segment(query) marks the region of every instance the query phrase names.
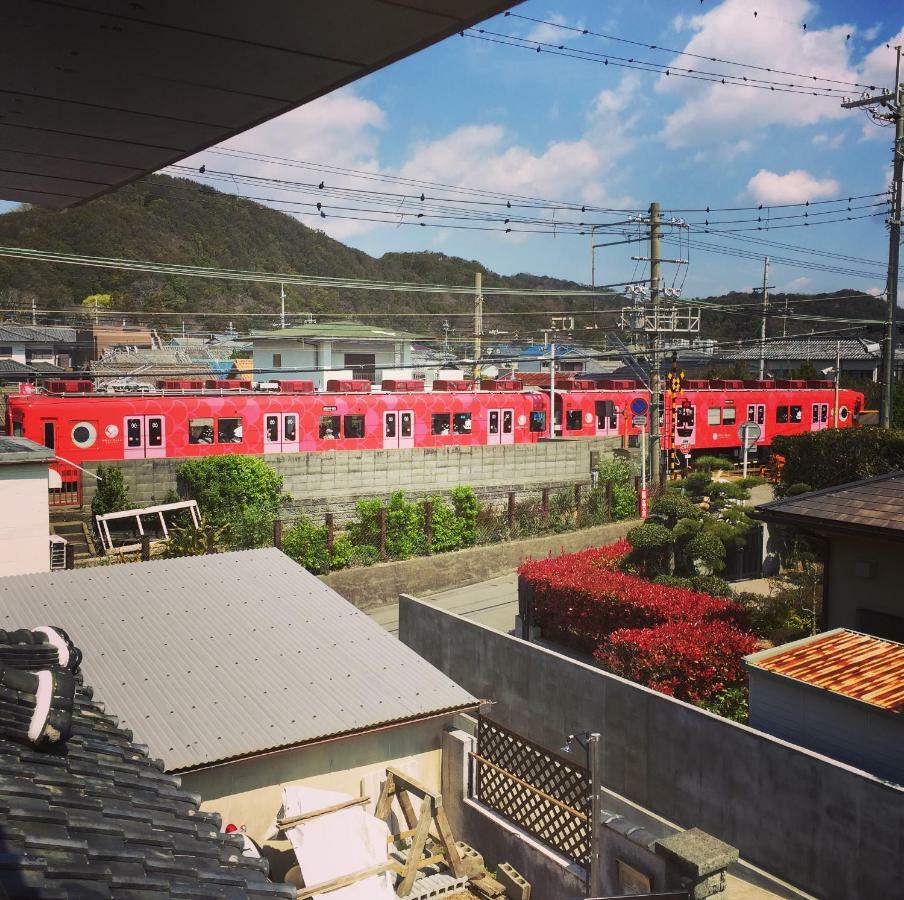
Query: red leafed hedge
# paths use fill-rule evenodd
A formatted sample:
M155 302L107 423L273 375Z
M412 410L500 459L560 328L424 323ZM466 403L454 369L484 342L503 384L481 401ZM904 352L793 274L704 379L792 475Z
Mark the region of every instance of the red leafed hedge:
M690 621L673 621L651 628L621 629L611 634L608 641L595 650L594 656L604 669L681 700L704 706L711 705L722 692L733 689L743 690L746 685L746 676L741 658L756 649L756 638L723 622L711 621L704 624Z
M697 623L720 621L742 627L746 624L744 611L732 601L687 589L655 584L639 577L621 572L616 566L630 550L629 542L622 540L615 544L545 560L529 561L521 566L518 576L530 588L533 623L540 626L546 636L589 653L593 652L618 629L648 628L670 622L685 620Z

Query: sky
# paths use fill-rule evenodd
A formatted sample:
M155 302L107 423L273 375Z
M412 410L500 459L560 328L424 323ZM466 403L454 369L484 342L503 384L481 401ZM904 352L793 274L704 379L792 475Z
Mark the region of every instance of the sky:
M882 0L811 2L807 0L562 0L528 0L512 11L520 15L640 42L640 47L510 16L491 19L482 28L540 43L542 52L456 36L228 142L228 147L285 158L558 202L640 210L656 199L666 211L811 202L883 192L889 186L892 130L873 124L862 110L842 110L838 98L761 90L646 72L546 53L557 46L708 71L802 84L807 79L727 66L648 48L652 45L807 75L814 74L840 82L890 86L894 79L894 42L904 39L904 5ZM883 290L887 237L884 215L833 224L749 232L709 239L714 246L748 250L755 258L739 259L701 248L666 245L666 255L689 259L688 266L665 266L665 284L682 285L685 298L748 289L762 282L762 254L854 269L860 274L839 274L772 261L769 280L775 291ZM490 231L396 225L317 216L313 211L299 220L378 257L386 251L433 250L477 260L500 273L531 272L590 282L590 237L573 234L505 234L499 220ZM310 181L312 172L283 164L228 158L205 151L186 164L225 172ZM647 251L630 244L595 251L596 284L642 278L645 263L629 259ZM297 194L274 186L267 193L220 179L216 188L269 198L280 207ZM404 187L331 174L322 177L330 185L406 192ZM747 238L759 238L868 260L864 262L801 254L799 249L768 247ZM756 212L667 214L695 222L756 218ZM851 216L883 212L877 197L853 202ZM535 214L564 220L577 214L558 209ZM619 239L618 229L601 230L596 242ZM765 218L806 209L764 210ZM812 207L847 214L844 205Z

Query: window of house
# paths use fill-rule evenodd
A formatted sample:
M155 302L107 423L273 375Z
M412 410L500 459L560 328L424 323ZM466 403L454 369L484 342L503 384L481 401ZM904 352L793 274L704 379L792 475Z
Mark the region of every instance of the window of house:
M707 424L711 426L716 426L721 424L721 409L710 407L707 412Z
M4 358L12 356L12 346L8 346L4 345L5 346L0 346L0 357L4 357Z
M346 415L344 418L344 436L347 438L363 438L365 435L365 415L354 414L356 415Z
M546 415L545 411L532 411L530 415L529 430L533 433L544 433L546 430Z
M787 424L789 421L789 407L786 405L781 405L776 407L776 423L781 424Z
M340 438L341 417L337 415L324 415L319 417L319 438L328 440Z
M219 418L217 421L217 443L240 443L242 440L242 418Z
M450 434L451 426L451 415L448 413L433 413L431 421L431 433L434 435L446 435Z
M566 429L574 431L577 430L581 430L583 426L583 415L581 409L575 409L566 411Z
M282 368L282 362L281 353L273 353L272 358L272 368Z
M372 382L376 381L376 371L375 354L357 353L344 353L344 368L351 370L355 379L363 379Z
M452 417L452 430L454 434L470 434L472 429L472 418L470 413L455 413Z
M736 420L736 407L725 407L722 411L722 424L726 425L735 424Z

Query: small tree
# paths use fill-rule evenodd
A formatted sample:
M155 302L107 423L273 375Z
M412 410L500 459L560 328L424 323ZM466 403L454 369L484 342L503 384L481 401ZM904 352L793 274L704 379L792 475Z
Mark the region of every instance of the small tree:
M95 473L98 478L97 488L91 504L92 522L96 523L95 516L124 510L129 508L128 486L125 484L122 471L116 467L99 465Z

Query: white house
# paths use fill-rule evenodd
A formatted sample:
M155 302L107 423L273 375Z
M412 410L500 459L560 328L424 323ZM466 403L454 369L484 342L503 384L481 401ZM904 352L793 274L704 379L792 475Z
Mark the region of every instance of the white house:
M76 329L63 326L32 326L5 322L0 324L0 359L11 360L25 365L46 364L68 368L76 347Z
M359 378L378 383L385 377L412 378L412 346L415 336L391 329L351 322L337 323L308 324L275 330L253 332L251 338L256 381L311 380L317 389L324 389L329 378Z

